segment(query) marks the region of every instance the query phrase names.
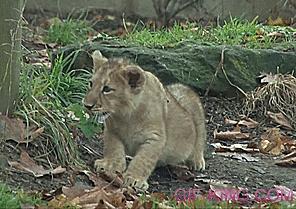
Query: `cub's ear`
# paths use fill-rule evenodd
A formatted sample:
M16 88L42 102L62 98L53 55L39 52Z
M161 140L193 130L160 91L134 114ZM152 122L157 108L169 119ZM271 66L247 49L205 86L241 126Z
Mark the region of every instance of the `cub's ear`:
M94 51L92 55L93 61L93 66L94 72L100 68L104 63L108 61L108 59L103 56L99 50L95 50L97 51Z
M133 92L135 93L139 93L141 89L141 88L144 84L145 81L144 72L140 67L136 66L129 65L131 66L127 66L123 72L124 76L123 74L124 78L128 81L128 84Z

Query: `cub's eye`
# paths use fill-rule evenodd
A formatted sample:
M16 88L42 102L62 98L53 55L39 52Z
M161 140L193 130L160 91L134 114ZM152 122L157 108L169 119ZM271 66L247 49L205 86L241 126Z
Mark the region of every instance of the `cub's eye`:
M113 91L114 91L114 89L108 86L104 86L102 90L102 93L108 94L109 93Z
M92 81L89 81L89 86L91 89L93 85Z

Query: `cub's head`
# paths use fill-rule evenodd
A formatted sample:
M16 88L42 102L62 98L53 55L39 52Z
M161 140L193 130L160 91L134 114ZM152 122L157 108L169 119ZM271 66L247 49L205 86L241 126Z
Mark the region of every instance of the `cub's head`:
M92 56L93 60L93 75L90 81L90 88L86 95L84 99L84 103L85 107L92 111L97 112L103 113L106 115L110 115L110 113L116 113L124 111L127 108L129 108L133 105L134 101L138 94L140 94L144 87L145 82L145 78L144 71L138 66L130 64L125 60L121 59L108 59L102 56L101 51L95 51Z

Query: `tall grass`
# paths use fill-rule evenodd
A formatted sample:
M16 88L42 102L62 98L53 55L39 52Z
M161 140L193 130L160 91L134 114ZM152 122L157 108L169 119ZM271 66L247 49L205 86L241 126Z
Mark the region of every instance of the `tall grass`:
M87 91L89 79L92 74L85 70L77 70L68 72L63 68L71 62L70 57L74 57L72 53L69 57L63 58L62 56L57 59L52 69L48 69L45 67L40 67L29 65L25 65L21 72L20 81L20 97L16 114L25 121L26 121L27 127L44 127L46 131L41 135L42 141L40 151L42 151L41 155L46 155L50 154L56 158L55 160L64 165L67 164L79 163L79 160L77 148L77 143L73 137L72 133L74 128L79 125L77 121L75 121L70 117L68 117L69 111L69 107L74 104L79 107L80 107L83 112L82 99ZM74 56L79 52L74 52Z

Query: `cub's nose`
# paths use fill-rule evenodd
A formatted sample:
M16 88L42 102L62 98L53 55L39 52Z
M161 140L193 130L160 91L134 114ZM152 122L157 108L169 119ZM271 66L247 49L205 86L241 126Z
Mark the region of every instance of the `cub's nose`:
M85 107L89 110L90 110L96 105L92 104L94 105L87 104L84 104Z

